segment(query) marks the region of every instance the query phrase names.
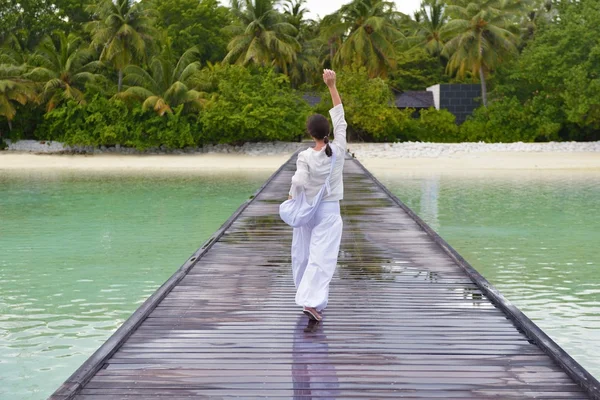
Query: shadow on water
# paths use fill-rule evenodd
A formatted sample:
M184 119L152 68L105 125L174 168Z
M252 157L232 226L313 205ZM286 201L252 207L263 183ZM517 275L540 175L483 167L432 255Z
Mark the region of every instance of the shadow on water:
M292 374L294 399L300 399L305 400L314 398L325 399L335 399L340 395L339 384L335 366L329 362L329 347L327 337L323 323L312 321L303 315L298 317L294 330L293 341L293 355Z

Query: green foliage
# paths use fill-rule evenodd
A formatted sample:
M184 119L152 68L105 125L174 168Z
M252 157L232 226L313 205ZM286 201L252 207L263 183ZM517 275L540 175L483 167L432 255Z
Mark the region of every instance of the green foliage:
M149 66L150 73L139 67L132 64L124 69L125 74L124 83L130 86L123 92L118 93L115 97L127 100L133 99L141 101L143 110L153 110L158 114L172 113L177 106L182 105L186 112L199 111L202 106L201 92L191 89L193 77L199 70L199 62L195 61L197 53L197 48L188 49L175 63L175 58L168 45L162 55L153 57Z
M301 48L296 38L297 30L293 25L285 21L285 17L276 10L274 0L244 0L232 2L232 12L235 17L235 23L229 26L228 30L233 36L227 47L228 53L223 61L227 63L232 63L243 65L273 66L278 68L286 74L288 73L288 65L294 62L296 58L296 54Z
M157 147L163 145L171 149L188 147L197 145L201 140L201 131L200 127L197 123L195 117L189 116L183 113L183 104L173 109L173 113L169 113L161 116L151 112L143 111L138 108L134 109L134 132L133 137L129 142L125 142L125 145L143 149L151 147Z
M517 113L520 119L533 130L526 135L534 140L600 140L600 73L598 69L600 62L600 44L596 31L600 23L600 15L597 11L600 6L600 0L590 0L583 2L560 2L556 6L561 18L541 24L534 38L524 50L520 58L499 71L496 77L495 97L500 99L501 103L490 110L490 119L503 120L507 113ZM505 133L501 140L509 141L516 136L507 129L499 126L497 132L492 135L498 138ZM482 120L481 112L476 119ZM495 111L503 115L492 115Z
M417 131L416 135L419 141L426 142L438 142L451 143L460 141L458 135L459 129L456 123L456 117L447 110L437 110L434 108L427 109L421 110L419 118L416 123Z
M146 57L146 52L153 42L156 34L153 17L154 12L143 3L137 3L132 0L102 0L92 5L87 9L98 19L88 22L85 26L86 31L92 35L92 47L99 50L99 61L111 63L119 74L118 91L121 92L121 84L122 72L125 67L135 62L143 61Z
M488 142L515 142L519 141L526 142L556 140L560 125L554 122L552 117L556 110L548 109L545 113L533 114L533 110L530 104L523 106L516 97L510 97L491 103L487 109L483 107L476 110L472 118L468 119L460 128L460 137L462 141L475 142L481 141Z
M69 31L69 23L61 19L58 10L56 2L43 0L0 0L0 45L11 34L15 36L23 48L33 50L42 38L56 30Z
M355 0L343 6L339 12L341 19L339 26L343 32L350 32L333 59L335 68L345 65L364 65L370 77L385 77L396 68L397 44L404 36L395 21L399 16L393 2L377 0Z
M182 107L178 107L173 114L168 114L163 117L157 116L153 111L143 112L140 105L130 110L125 103L119 100L109 100L101 96L97 96L87 104L80 104L72 101L47 113L43 122L37 132L39 138L60 141L70 145L96 146L103 145L109 146L118 144L129 147L144 149L163 145L170 148L181 148L195 145L200 139L200 132L197 125L193 119L182 115Z
M517 15L522 10L522 2L514 2L503 0L482 0L477 2L457 2L464 5L450 5L447 9L449 14L452 18L440 31L441 36L446 42L443 49L442 54L449 59L447 66L447 71L455 74L460 78L465 76L468 71L475 76L479 76L482 88L482 96L483 104L487 107L487 94L486 79L489 72L497 68L505 58L517 54L516 33L519 28L516 23Z
M200 117L206 142L215 143L239 143L261 141L293 141L303 134L305 120L309 112L308 105L291 88L287 77L280 75L269 69L249 69L234 65L214 66L207 75L208 82L207 89L213 91L212 97L207 103Z
M18 138L62 139L72 144L182 147L192 144L297 139L304 130L304 120L309 111L293 88L322 91L321 70L333 66L339 71L339 85L353 136L358 140L377 141L412 140L435 141L483 140L488 141L600 140L600 43L597 32L600 21L600 0L573 1L527 0L424 0L414 19L398 13L393 2L382 0L353 0L319 22L307 19L306 0L232 0L229 9L218 0L0 0L0 136ZM487 83L493 89L489 108L480 110L458 130L447 111L424 110L414 119L412 110L396 110L390 89L417 90L456 79L480 79L485 106ZM325 115L330 104L327 99L318 109ZM232 68L216 65L220 60L238 65ZM444 74L457 72L455 79Z
M0 64L0 120L6 119L10 131L11 129L11 122L16 114L16 108L17 104L24 105L28 103L35 102L36 98L36 94L32 82L22 77L25 68L7 64Z
M16 104L16 114L11 124L13 128L9 130L7 121L3 121L0 117L0 130L1 136L14 141L25 139L36 139L35 132L38 125L44 121L45 106L41 105L28 103L24 105Z
M53 37L48 36L43 39L34 54L30 59L30 63L36 67L25 76L43 85L40 96L42 102L47 104L47 109L51 110L63 101L72 100L79 102L84 102L84 91L85 84L101 78L101 76L92 72L100 68L100 63L94 60L95 54L90 49L82 47L82 39L74 34L66 35L62 32L56 32Z
M177 58L190 48L194 47L198 49L198 57L201 62L216 62L222 60L226 53L227 42L230 38L222 33L222 28L230 23L231 16L229 10L225 7L221 6L217 0L152 0L158 14L157 21L160 27L166 30L168 37L172 39L172 49Z
M389 81L391 86L401 91L412 90L420 90L436 84L448 82L448 78L444 73L444 66L438 57L430 55L424 48L415 48L410 51L402 52L397 58L398 66L397 70L390 74Z
M415 12L415 19L414 23L415 33L411 38L411 41L415 41L420 45L419 48L425 50L429 55L438 56L441 54L444 44L441 35L441 30L448 21L448 16L446 13L446 2L443 0L429 0L422 2L419 10Z

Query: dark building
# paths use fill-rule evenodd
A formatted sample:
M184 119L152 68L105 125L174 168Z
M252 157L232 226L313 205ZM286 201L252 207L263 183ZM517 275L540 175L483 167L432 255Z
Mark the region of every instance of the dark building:
M417 110L430 108L431 107L435 107L433 93L429 91L407 91L403 92L395 92L395 103L396 107L400 109L413 108Z
M446 109L456 116L456 121L459 125L464 122L468 116L472 115L473 111L480 106L481 88L480 84L438 84L426 89L432 92L436 109Z

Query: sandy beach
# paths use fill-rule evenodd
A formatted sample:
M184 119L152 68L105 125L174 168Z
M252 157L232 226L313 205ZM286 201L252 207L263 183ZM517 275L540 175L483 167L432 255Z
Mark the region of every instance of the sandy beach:
M83 155L41 155L29 153L5 152L0 153L0 171L13 172L55 171L119 172L123 173L164 172L214 173L229 172L274 171L292 155L290 151L277 155L223 154L218 153L174 155L131 155L109 154ZM487 171L532 170L574 170L600 173L600 152L480 152L456 153L434 157L394 157L388 153L384 158L377 152L362 152L357 150L355 155L366 167L373 171L390 172L404 170L423 170L443 172L472 173Z
M125 155L111 154L89 155L40 155L25 153L0 153L0 171L32 171L36 170L49 171L63 170L67 171L106 172L206 172L210 173L224 171L274 171L289 158L290 154L285 154L274 156L254 156L239 154L209 154L187 155Z
M490 170L565 170L594 171L600 174L600 153L533 153L511 152L491 153L464 153L451 156L432 158L401 158L395 159L389 158L357 157L368 169L389 171L396 170L421 170L425 169L434 171L445 172L451 171L472 172Z

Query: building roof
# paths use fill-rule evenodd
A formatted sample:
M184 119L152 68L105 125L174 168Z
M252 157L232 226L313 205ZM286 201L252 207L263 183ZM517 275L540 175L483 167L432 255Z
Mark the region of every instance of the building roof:
M429 108L435 106L434 101L433 92L427 91L407 91L400 93L396 93L395 98L395 104L397 108Z
M311 93L304 93L302 97L309 105L309 106L313 107L317 105L321 101L321 97L315 94Z

